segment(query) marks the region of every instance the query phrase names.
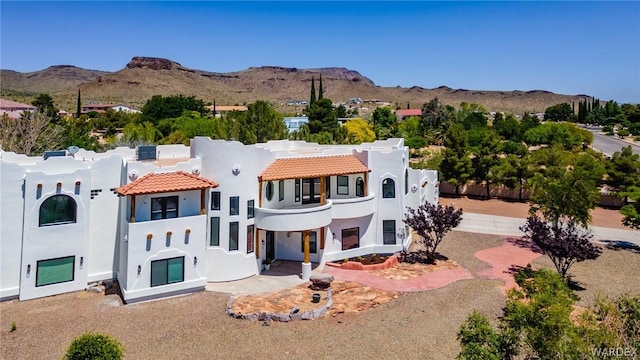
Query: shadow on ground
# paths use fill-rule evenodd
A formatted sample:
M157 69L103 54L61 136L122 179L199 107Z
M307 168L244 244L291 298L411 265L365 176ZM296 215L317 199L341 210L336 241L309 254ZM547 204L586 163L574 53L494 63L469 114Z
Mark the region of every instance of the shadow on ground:
M606 248L617 251L622 251L620 250L629 251L635 253L640 254L640 246L630 242L621 240L601 240L601 242L605 244Z

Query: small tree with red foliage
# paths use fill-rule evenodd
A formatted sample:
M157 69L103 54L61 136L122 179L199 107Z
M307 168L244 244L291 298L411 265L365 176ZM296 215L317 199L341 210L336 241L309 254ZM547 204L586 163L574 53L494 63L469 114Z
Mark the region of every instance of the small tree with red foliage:
M417 209L408 209L409 212L403 221L417 233L420 237L420 241L425 247L424 255L426 263L434 263L436 256L436 249L446 234L451 230L459 225L462 219L463 209L456 209L452 206L433 205L429 203L421 204Z
M574 263L597 258L601 253L601 249L590 241L593 236L590 231L585 231L579 228L576 223L571 221L565 222L559 221L555 223L549 223L540 219L536 216L530 216L525 224L519 229L525 233L525 238L531 240L551 259L559 274L566 278L567 273L569 269Z

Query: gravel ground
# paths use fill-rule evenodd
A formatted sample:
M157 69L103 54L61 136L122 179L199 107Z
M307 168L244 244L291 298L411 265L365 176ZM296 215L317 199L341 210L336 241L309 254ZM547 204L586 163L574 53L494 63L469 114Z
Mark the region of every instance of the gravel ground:
M499 289L500 281L474 279L460 281L440 289L423 292L403 294L397 299L373 309L356 314L342 314L309 321L269 324L233 319L225 314L228 295L214 292L203 292L175 298L123 306L117 296L78 292L22 302L16 300L0 303L0 359L60 359L71 340L86 331L96 331L110 334L123 342L127 359L239 359L250 358L279 359L292 356L302 359L367 358L453 359L459 350L456 334L460 325L474 308L496 319L504 305L504 298ZM638 289L637 275L639 254L629 251L606 250L600 259L574 265L570 273L588 289L579 293L585 303L598 291L613 295ZM488 266L472 256L475 251L502 244L502 237L453 232L441 244L440 251L473 273ZM12 333L8 330L14 320L18 329ZM534 265L548 265L544 259L537 259Z

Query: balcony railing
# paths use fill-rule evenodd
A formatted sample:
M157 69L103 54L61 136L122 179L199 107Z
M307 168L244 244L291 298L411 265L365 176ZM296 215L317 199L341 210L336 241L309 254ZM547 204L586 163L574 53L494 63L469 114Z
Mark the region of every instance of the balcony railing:
M368 196L343 199L332 199L333 206L332 207L332 219L344 219L361 217L373 214L375 209L374 204L375 194L369 194Z
M315 229L329 225L332 218L332 201L328 200L326 204L322 205L318 204L308 204L300 206L294 206L277 209L271 209L255 207L255 223L257 228L273 231L298 231L302 230Z

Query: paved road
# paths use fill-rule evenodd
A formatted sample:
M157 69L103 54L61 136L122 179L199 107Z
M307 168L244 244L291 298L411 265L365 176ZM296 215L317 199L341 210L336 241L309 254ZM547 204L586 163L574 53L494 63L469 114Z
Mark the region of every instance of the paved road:
M622 147L631 145L631 146L635 154L640 154L640 146L627 143L612 136L608 136L600 134L593 130L589 129L594 135L594 140L592 144L592 147L604 153L605 155L612 156L615 151L620 151Z

